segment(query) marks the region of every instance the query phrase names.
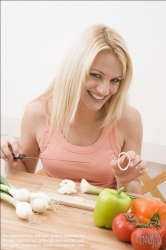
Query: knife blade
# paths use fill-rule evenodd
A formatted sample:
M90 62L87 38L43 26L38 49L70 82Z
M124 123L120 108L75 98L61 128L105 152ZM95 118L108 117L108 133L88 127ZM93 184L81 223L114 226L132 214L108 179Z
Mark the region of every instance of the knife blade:
M22 159L20 160L25 159L33 159L40 160L38 159L43 160L51 160L60 161L71 162L86 163L90 164L90 162L85 162L72 160L58 159L52 159L48 158L38 157L27 156L24 154L19 154L19 157L17 157L12 153L14 159Z

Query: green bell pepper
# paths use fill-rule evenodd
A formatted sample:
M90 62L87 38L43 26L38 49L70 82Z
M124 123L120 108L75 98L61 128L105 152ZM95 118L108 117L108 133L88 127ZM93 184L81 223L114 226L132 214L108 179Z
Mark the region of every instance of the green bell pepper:
M131 198L124 193L123 194L124 188L125 187L123 187L118 190L109 189L107 188L102 190L99 195L97 200L93 215L93 219L95 224L99 227L112 228L112 222L115 215L121 212L127 212L130 207L131 203Z

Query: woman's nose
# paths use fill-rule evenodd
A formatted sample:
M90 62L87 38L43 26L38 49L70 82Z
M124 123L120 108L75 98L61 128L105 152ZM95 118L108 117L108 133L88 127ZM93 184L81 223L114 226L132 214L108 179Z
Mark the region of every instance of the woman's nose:
M97 86L97 89L98 91L101 95L106 96L110 93L110 82L106 81L105 81L101 83Z

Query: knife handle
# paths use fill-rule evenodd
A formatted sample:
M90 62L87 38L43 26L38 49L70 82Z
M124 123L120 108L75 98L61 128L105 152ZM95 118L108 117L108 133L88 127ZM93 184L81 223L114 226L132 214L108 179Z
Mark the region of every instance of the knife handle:
M14 159L23 159L27 156L24 154L19 154L19 157L17 157L13 154L15 153L12 153Z

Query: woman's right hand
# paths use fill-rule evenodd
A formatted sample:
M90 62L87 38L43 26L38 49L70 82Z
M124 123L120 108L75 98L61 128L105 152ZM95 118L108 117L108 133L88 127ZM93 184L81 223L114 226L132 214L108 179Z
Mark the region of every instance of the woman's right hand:
M19 153L20 154L22 153L22 149L21 146L15 137L11 136L7 136L9 137L2 137L1 140L1 159L5 160L6 161L12 161L13 165L16 166L17 164L17 160L14 159L12 153L17 157L19 157Z

